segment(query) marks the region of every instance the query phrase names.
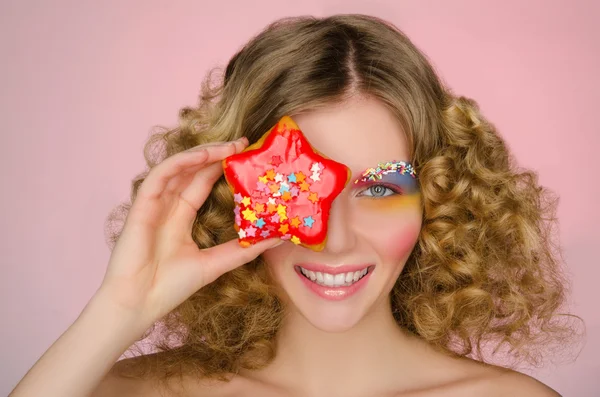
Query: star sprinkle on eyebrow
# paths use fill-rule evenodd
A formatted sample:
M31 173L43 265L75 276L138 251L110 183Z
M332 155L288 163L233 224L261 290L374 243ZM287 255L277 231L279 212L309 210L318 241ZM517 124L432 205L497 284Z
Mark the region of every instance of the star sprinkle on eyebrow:
M278 237L317 251L324 247L329 210L334 199L344 188L349 181L351 173L349 167L322 156L312 147L293 120L289 116L285 116L256 143L250 146L240 153L230 156L223 161L225 177L234 194L234 202L235 226L241 246L247 246L267 238Z
M361 176L354 181L355 185L361 182L377 181L382 179L384 175L392 173L397 173L401 175L409 175L416 179L416 174L411 163L402 161L391 161L393 162L379 163L376 168L369 168L363 172Z

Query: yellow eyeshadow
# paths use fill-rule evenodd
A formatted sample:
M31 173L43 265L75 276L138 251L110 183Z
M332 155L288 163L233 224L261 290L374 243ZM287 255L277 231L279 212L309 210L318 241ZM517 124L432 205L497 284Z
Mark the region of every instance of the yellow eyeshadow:
M359 200L360 205L371 210L384 211L396 211L408 208L412 208L416 206L420 206L421 195L418 192L410 195L393 195L374 199L370 198L364 197Z

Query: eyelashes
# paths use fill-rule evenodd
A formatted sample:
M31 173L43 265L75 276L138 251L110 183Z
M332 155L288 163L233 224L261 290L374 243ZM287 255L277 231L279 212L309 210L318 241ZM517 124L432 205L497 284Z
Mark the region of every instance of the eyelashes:
M359 193L355 196L362 197L381 198L396 195L402 194L403 192L401 188L395 185L384 183L374 183L359 191ZM365 195L365 192L370 193Z

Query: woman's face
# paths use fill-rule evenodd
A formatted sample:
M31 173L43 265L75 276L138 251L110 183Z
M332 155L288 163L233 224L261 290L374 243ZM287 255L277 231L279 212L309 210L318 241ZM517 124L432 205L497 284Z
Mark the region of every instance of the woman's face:
M378 164L396 161L409 161L409 148L402 127L390 111L380 102L374 99L360 99L356 98L341 105L321 110L291 115L313 147L326 156L349 167L352 173L350 181L340 195L334 200L330 211L326 244L323 250L318 252L287 242L262 254L281 291L282 297L288 309L298 311L315 327L330 332L348 330L375 309L387 303L387 298L417 240L421 226L420 195L417 182L409 174L389 173L379 181L354 183L368 168L377 168ZM348 287L319 286L298 271L303 264L307 269L316 265L331 266L330 275L320 272L324 280L334 280L342 265L357 265L358 269L370 268L369 273L355 285ZM312 274L319 281L319 274Z

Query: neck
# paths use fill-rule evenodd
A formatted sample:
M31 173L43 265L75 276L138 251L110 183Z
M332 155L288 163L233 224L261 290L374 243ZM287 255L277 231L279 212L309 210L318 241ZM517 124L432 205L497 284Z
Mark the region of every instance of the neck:
M345 332L337 333L324 332L314 327L299 312L288 313L277 337L277 352L274 361L265 369L260 371L260 377L283 387L298 391L303 391L302 395L312 396L351 395L373 395L374 391L396 387L403 382L408 386L425 370L421 365L431 354L430 348L418 338L410 335L399 327L392 315L389 299L386 303L378 306L353 327Z

